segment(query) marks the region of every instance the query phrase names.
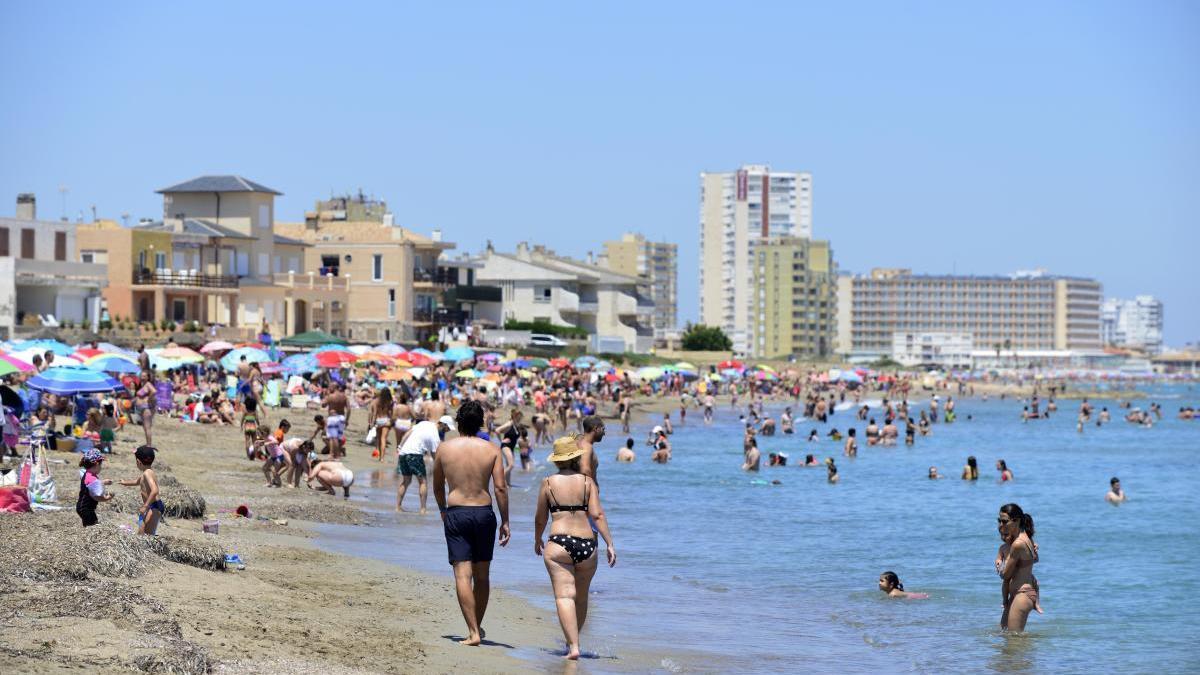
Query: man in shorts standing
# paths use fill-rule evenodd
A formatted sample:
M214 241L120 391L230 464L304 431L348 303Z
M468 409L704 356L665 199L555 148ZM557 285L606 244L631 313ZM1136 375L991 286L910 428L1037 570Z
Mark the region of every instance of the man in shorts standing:
M492 494L488 491L490 481L500 515L498 541L501 546L506 546L510 537L507 485L504 476L503 461L499 447L476 436L484 421L484 410L476 400L463 402L457 413L458 437L441 444L436 451L433 468L435 497L443 520L449 560L454 570L457 599L468 628L468 636L461 644L473 646L481 644L482 635L481 625L488 604L490 589L490 568L497 531L496 517L492 509Z
M417 478L419 488L420 514L424 515L426 511L428 491L426 476L425 454L434 455L447 431L454 429L454 421L447 415L443 415L435 422L424 420L416 423L404 435L398 444L398 459L396 472L402 476L402 481L398 484L396 508L398 512L403 511L402 503L413 476Z

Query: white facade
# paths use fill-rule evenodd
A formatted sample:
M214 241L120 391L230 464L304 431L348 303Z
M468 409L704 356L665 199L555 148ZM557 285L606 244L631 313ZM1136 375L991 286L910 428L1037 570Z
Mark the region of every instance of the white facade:
M970 368L972 352L974 345L972 335L968 333L929 332L919 333L907 333L897 332L893 334L892 359L905 366L928 365L935 365L953 368Z
M653 346L652 319L655 306L637 294L638 278L614 273L602 267L565 258L541 247L530 247L521 242L515 254L502 254L488 249L478 261L480 265L475 274L476 283L499 286L502 292L503 319L525 322L545 321L554 325L580 328L590 335L621 340L628 352L646 352Z
M752 243L758 239L790 236L808 238L812 236L813 206L812 174L807 172L774 172L764 165L744 165L737 172L701 173L700 240L700 311L702 323L720 327L732 339L735 352L747 353L753 343L752 299L753 278Z
M78 324L86 320L94 327L99 321L101 309L101 289L107 284L107 266L100 264L78 262L75 237L76 225L69 222L0 217L0 332L10 339L21 326L37 327L68 322Z
M1130 300L1111 298L1105 300L1101 308L1101 332L1104 345L1136 349L1155 355L1161 353L1163 346L1163 304L1151 295L1142 295Z

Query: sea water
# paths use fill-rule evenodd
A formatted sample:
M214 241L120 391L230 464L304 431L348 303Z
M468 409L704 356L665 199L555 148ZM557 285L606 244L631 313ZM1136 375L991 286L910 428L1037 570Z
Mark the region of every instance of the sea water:
M1063 400L1052 418L1021 423L1019 399L960 399L955 424L938 423L911 448L866 446L863 423L851 411L837 412L825 425L798 420L795 434L759 438L764 467L758 475L740 471L742 435L738 412L724 405L709 426L694 407L683 425L674 411L673 461L655 466L643 441L653 421L633 427L639 460L626 466L612 460L625 437L614 420L598 449L603 500L619 553L618 565L597 572L584 639L585 673L635 670L623 656L635 652L666 672L840 672L1082 671L1180 672L1200 668L1200 468L1200 421L1177 420L1177 407L1200 403L1200 391L1184 386L1150 391L1164 407L1164 419L1148 429L1126 423L1116 401L1096 397L1095 407L1108 406L1113 422L1076 431L1077 401ZM1000 582L992 566L1000 543L996 529L998 508L1014 501L1034 517L1041 561L1035 566L1045 615L1032 615L1025 635L1002 634ZM381 529L325 528L322 543L331 549L379 558L444 575L451 584L439 520L403 516ZM532 511L537 485L549 469L542 465L535 474L513 473L513 542L495 555L493 584L533 601L553 621L553 606L546 569L532 550ZM877 588L878 575L895 570L908 590L931 594L928 600L889 600ZM824 438L832 428L858 428L860 447L857 459L842 457L842 444ZM383 511L393 497L391 472L383 471L366 492ZM836 459L842 482L827 484L825 467L799 467L807 453ZM522 646L517 655L551 665L561 644ZM1116 508L1103 500L1112 476L1119 476L1130 501ZM978 458L979 481L958 479L968 454ZM1016 479L1000 485L995 460L1004 458ZM789 467L766 467L771 451L788 452ZM930 465L948 476L944 481L926 478ZM811 428L822 434L820 443L805 442ZM405 505L416 506L415 481ZM776 416L783 404L766 408Z

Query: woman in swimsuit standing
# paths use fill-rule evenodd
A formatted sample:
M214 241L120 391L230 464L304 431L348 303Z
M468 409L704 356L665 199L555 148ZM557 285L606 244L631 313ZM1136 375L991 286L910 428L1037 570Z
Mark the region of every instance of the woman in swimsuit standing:
M1034 526L1032 517L1013 502L1001 507L997 519L998 531L1004 543L1000 547L995 564L997 573L1002 577L1003 612L1000 623L1002 629L1019 632L1024 630L1030 612L1035 610L1041 612L1039 601L1039 586L1031 568L1038 560L1038 550L1033 542Z
M584 453L572 436L557 439L549 459L559 467L559 473L544 480L541 486L535 520L534 553L543 556L553 587L559 619L568 647L565 658L575 660L580 656L579 634L586 619L590 583L597 569L597 531L607 544L607 560L610 567L616 564L617 557L605 515L599 499L596 485L591 478L580 473L580 459ZM543 546L542 536L547 524L552 519L549 541ZM588 522L590 518L595 525L595 532Z
M152 445L152 429L156 405L156 390L154 374L153 370L145 370L142 375L142 382L135 395L135 408L139 415L144 432L147 445Z

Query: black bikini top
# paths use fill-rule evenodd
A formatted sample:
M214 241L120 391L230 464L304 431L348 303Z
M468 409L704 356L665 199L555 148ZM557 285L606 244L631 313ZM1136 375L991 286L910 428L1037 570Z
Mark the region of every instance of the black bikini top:
M584 479L584 498L582 504L566 505L559 504L552 491L549 485L549 478L546 478L549 497L552 501L549 507L549 512L573 512L586 511L588 508L588 498L587 477L581 475Z

